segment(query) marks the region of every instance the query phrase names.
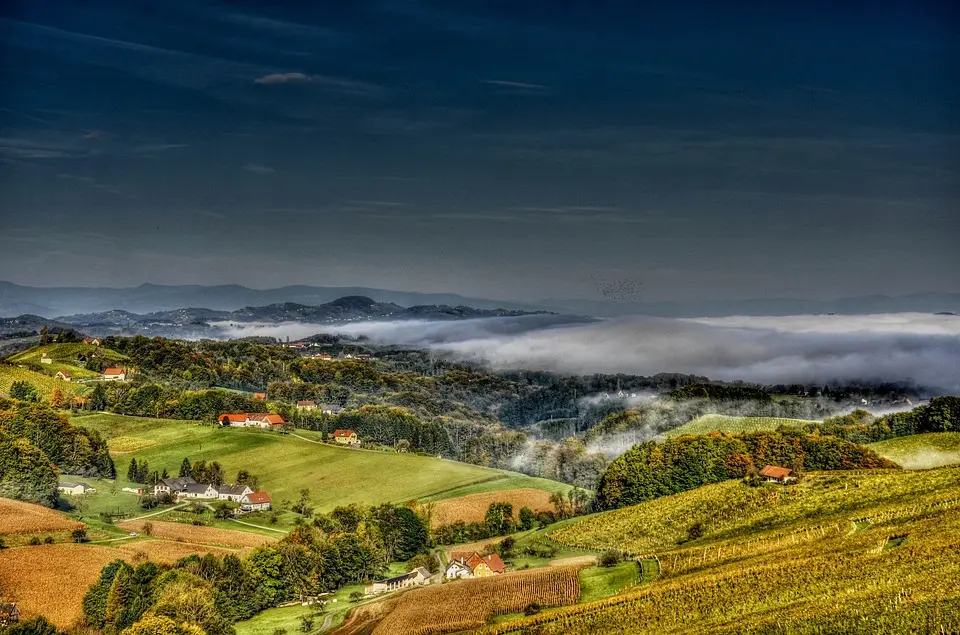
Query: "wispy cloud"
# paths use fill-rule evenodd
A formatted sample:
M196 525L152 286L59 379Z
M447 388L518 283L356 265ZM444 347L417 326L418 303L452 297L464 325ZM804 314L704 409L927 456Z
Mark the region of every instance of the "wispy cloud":
M298 72L290 72L286 73L275 73L262 76L255 79L253 83L269 85L278 84L303 83L308 83L312 81L311 76Z
M312 84L346 94L371 94L379 91L380 87L372 83L335 77L319 75L308 75L300 72L269 73L254 79L254 83L264 85L303 84Z
M257 174L272 174L276 172L274 168L264 165L252 163L249 163L245 165L244 164L243 169L249 172Z
M501 80L481 80L481 83L502 87L509 88L531 90L547 90L548 87L540 84L525 82Z

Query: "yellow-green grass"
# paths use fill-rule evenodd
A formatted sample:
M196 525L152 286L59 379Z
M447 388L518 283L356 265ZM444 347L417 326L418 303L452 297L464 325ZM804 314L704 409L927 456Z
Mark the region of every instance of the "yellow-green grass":
M630 560L611 567L598 566L582 569L579 573L581 591L580 602L583 603L595 601L612 595L636 584L640 581L640 566L636 561Z
M907 469L924 469L960 463L960 432L940 432L914 435L896 438L874 443L868 446L882 456L895 462Z
M723 432L737 434L760 431L772 431L781 426L797 427L813 423L820 423L820 421L799 419L763 417L743 417L713 414L707 414L667 432L663 436L676 436L686 434L706 434L712 432Z
M645 633L855 633L956 632L960 627L960 540L960 465L924 471L874 471L810 474L798 486L753 489L738 482L722 483L598 515L555 533L553 537L600 549L615 546L656 556L662 576L650 584L602 600L487 629L486 633L594 633L640 634ZM704 503L713 500L718 516L702 539L678 545L684 523L710 522Z
M100 355L106 360L112 362L117 362L129 359L120 353L107 348L96 346L92 344L76 343L55 343L46 345L36 346L11 356L10 361L14 363L40 364L40 360L45 354L54 362L48 366L52 366L59 362L76 368L78 354L88 356L93 353ZM95 376L98 374L90 371L84 371Z
M60 388L64 395L69 397L81 394L90 389L80 384L56 379L52 376L13 364L0 363L0 394L8 394L13 383L19 381L26 381L36 388L41 399L47 400L54 388Z
M551 481L524 476L515 473L413 454L370 452L332 446L277 432L201 425L196 422L130 417L112 414L74 416L72 423L99 431L111 442L118 438L124 450L141 445L139 449L114 456L118 474L125 475L131 459L146 460L151 469L177 474L183 458L221 462L230 481L241 468L259 477L261 489L268 491L276 503L298 499L301 488L309 488L312 505L321 513L351 503L366 505L457 495L470 487L505 489L521 487L564 491L566 486Z

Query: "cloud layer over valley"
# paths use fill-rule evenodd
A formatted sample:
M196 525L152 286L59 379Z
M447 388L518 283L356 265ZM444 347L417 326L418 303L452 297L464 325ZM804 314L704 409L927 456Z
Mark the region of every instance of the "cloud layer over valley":
M636 317L599 321L567 320L559 316L532 316L444 322L368 322L337 326L308 324L230 327L231 336L262 335L299 337L318 332L333 332L355 336L364 335L377 343L429 347L460 359L486 362L498 368L521 368L547 370L570 374L621 373L648 375L664 372L698 374L719 380L744 380L765 383L825 383L833 381L907 382L948 391L960 391L960 317L954 315L904 314L850 316L810 315L806 316L675 319Z

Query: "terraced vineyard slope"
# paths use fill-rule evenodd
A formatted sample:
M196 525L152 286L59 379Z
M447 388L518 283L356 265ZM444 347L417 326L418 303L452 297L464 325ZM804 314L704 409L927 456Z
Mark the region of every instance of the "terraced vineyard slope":
M712 432L723 432L735 434L760 431L772 431L781 426L796 427L819 422L813 420L766 417L743 417L713 414L709 414L700 417L667 432L664 436L676 436L686 434L706 434Z
M960 432L936 432L895 438L871 444L867 446L882 456L896 462L907 469L924 469L954 464L960 464Z

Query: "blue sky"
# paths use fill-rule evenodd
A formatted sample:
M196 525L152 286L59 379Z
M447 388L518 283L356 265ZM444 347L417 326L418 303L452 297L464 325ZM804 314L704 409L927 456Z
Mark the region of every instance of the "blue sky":
M507 299L600 296L597 280L642 280L641 300L960 291L960 112L960 19L947 3L871 3L868 10L831 8L829 3L794 3L761 10L746 3L669 3L650 8L631 2L431 2L421 1L256 3L165 0L161 3L36 1L3 3L0 13L0 278L26 284L238 283L260 287L299 283L451 292Z

